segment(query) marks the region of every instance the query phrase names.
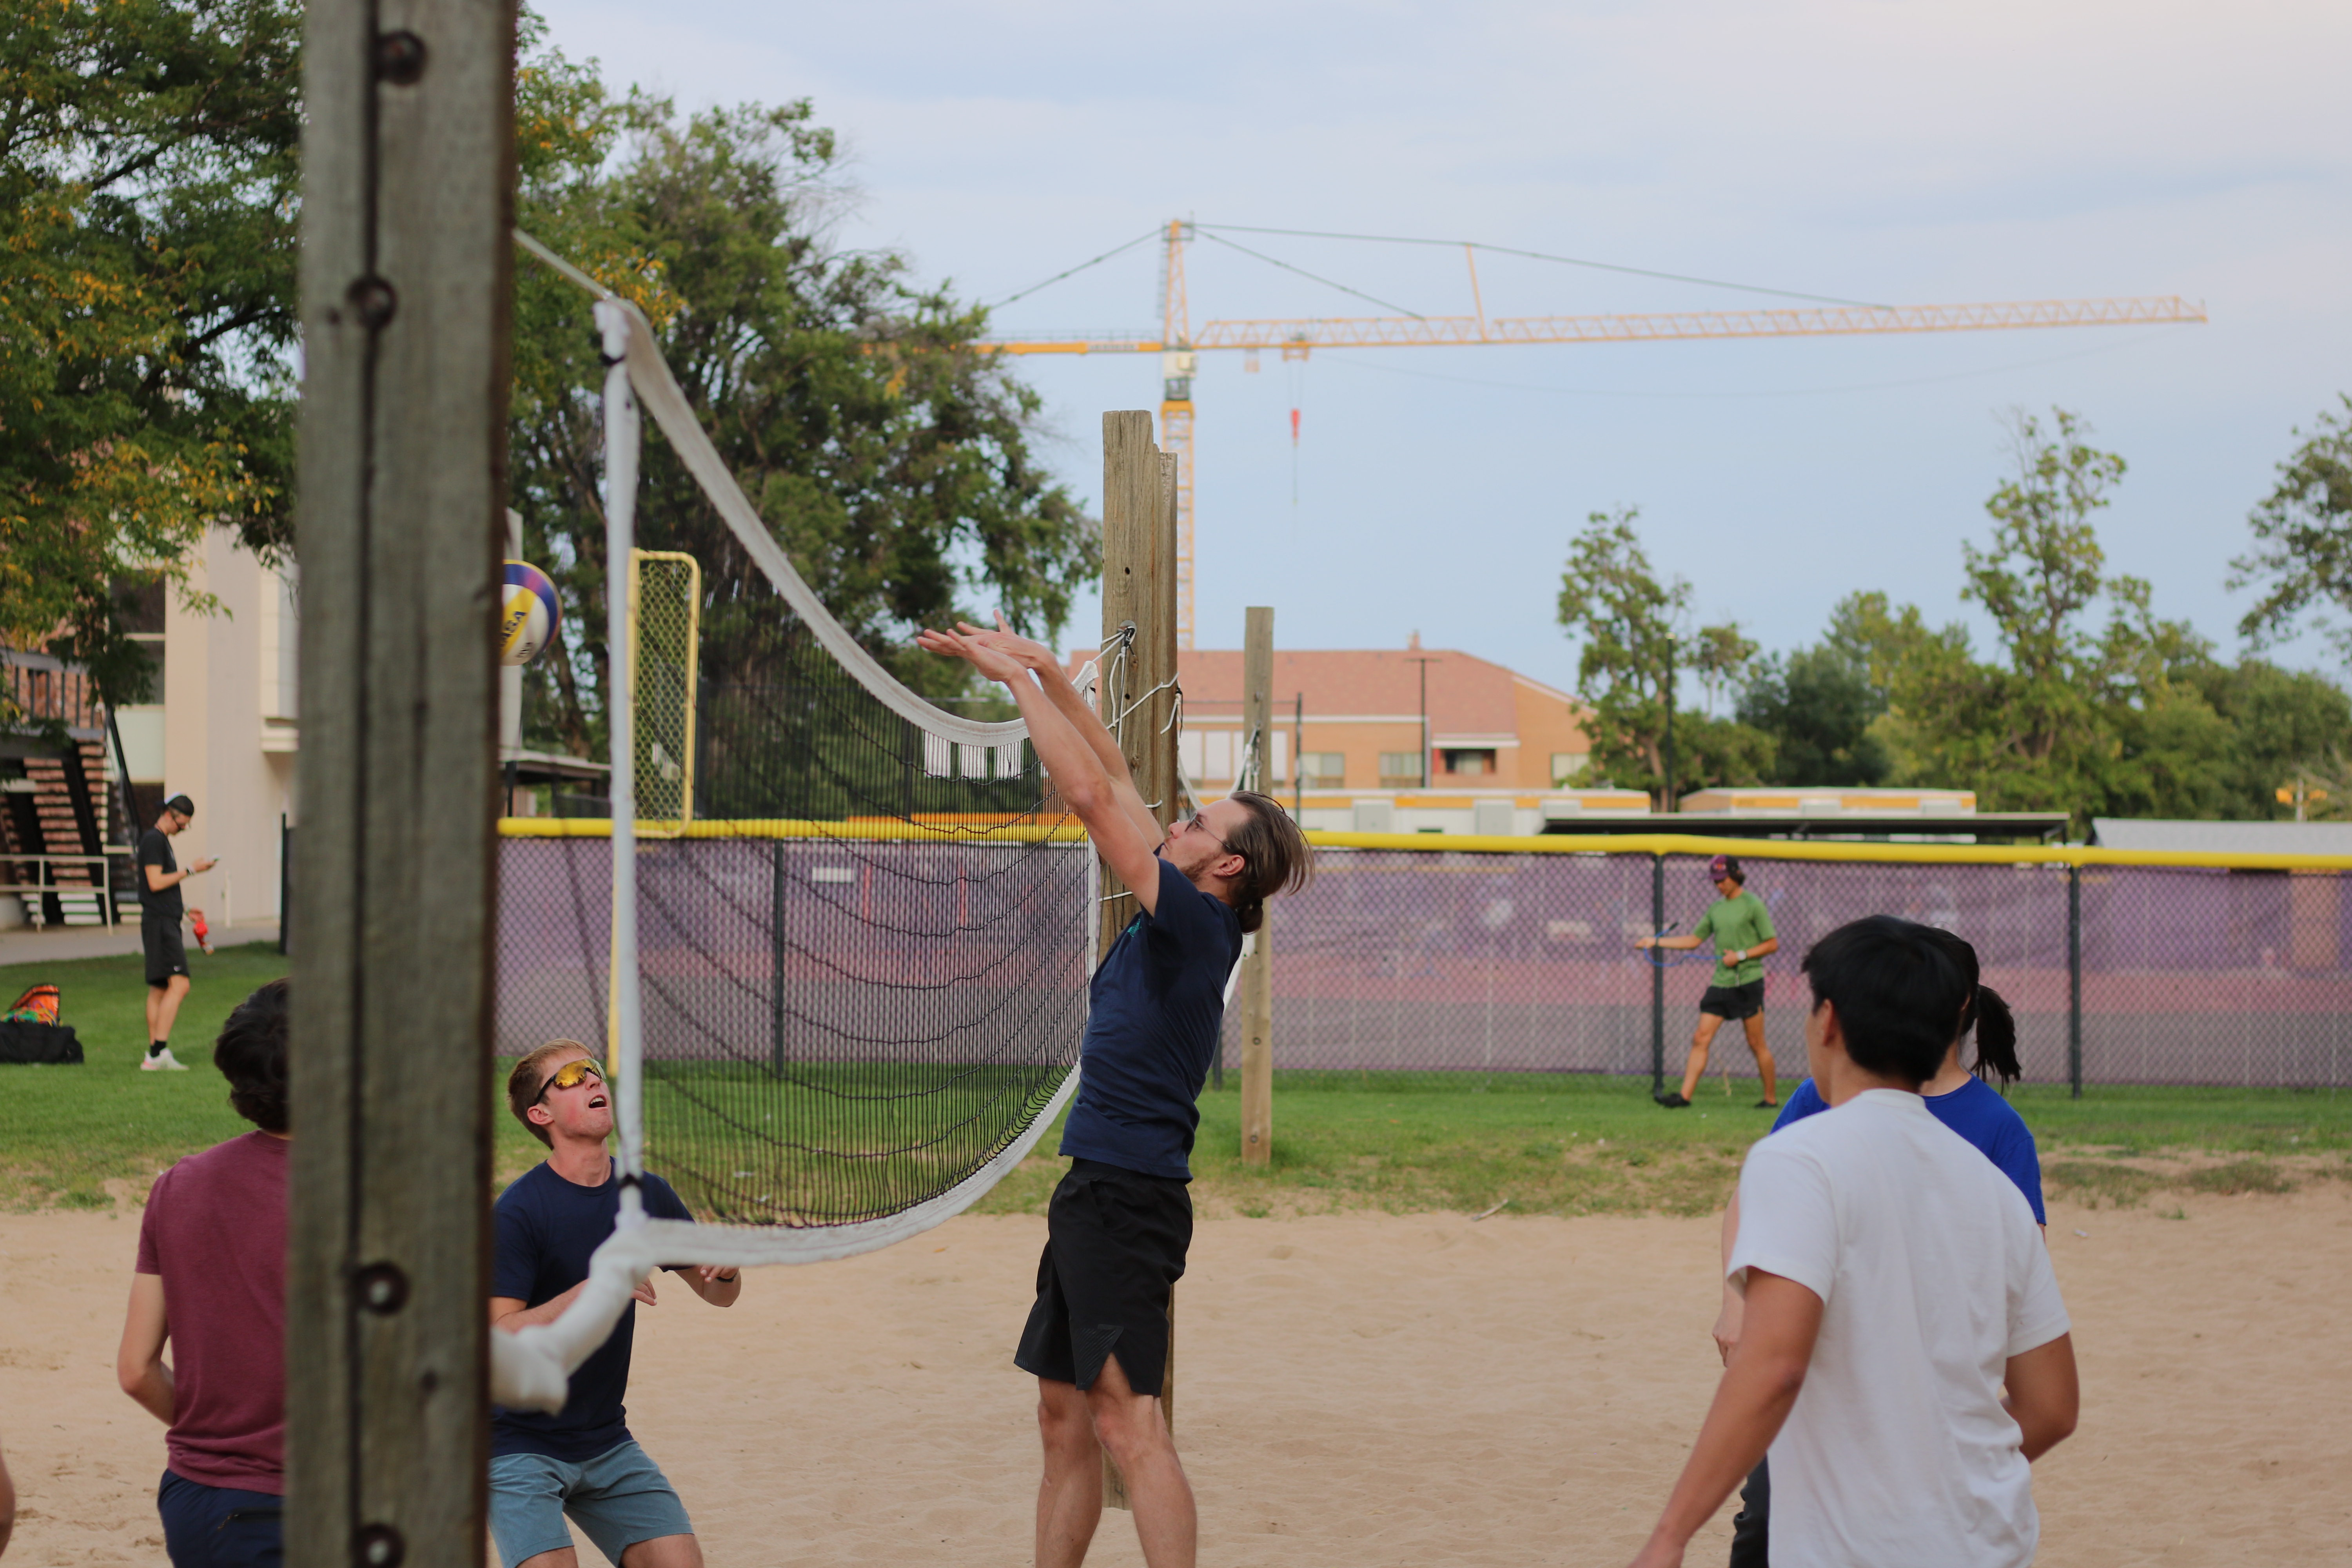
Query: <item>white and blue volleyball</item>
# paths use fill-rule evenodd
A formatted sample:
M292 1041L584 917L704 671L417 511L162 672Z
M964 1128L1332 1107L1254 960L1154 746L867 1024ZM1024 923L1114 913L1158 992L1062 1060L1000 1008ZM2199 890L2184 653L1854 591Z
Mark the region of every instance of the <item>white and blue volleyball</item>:
M560 618L556 590L546 574L526 562L509 560L504 563L504 588L499 636L501 663L509 666L523 666L533 661L555 637Z

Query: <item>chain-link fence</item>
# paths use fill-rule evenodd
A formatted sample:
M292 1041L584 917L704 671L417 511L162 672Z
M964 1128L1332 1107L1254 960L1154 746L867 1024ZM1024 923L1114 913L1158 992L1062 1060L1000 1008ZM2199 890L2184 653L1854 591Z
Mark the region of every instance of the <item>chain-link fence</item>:
M632 551L629 623L635 653L633 697L635 798L641 835L651 837L673 837L684 831L693 814L699 618L702 595L699 566L692 556L677 552Z
M1788 1078L1801 1077L1802 952L1831 928L1870 913L1893 913L1953 930L1978 947L1985 978L2015 1009L2027 1081L2344 1087L2352 1069L2352 879L2334 871L1936 860L1925 846L1918 863L1749 858L1748 885L1770 909L1781 946L1765 963L1767 1034ZM1687 933L1714 899L1704 856L1638 853L1477 853L1325 848L1312 889L1273 904L1275 1065L1285 1069L1678 1072L1713 953L1654 955L1633 949L1633 939L1665 926ZM1736 1029L1717 1037L1717 1058L1745 1073L1747 1051ZM1228 1014L1225 1065L1239 1064L1238 1019Z

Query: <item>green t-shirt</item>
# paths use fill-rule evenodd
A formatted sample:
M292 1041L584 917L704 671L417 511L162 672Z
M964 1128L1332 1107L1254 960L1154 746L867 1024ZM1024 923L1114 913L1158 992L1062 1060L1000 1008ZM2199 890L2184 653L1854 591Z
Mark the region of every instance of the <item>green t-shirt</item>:
M1720 955L1735 950L1743 952L1776 936L1767 906L1755 894L1744 889L1734 897L1716 901L1695 927L1694 935L1702 940L1713 937ZM1720 956L1709 984L1717 986L1734 986L1759 981L1764 977L1762 961L1752 957L1735 966Z

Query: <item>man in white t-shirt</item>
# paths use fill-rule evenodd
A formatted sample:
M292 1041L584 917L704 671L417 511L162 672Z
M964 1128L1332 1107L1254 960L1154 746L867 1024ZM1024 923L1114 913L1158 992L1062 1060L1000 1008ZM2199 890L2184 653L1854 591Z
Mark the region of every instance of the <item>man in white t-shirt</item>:
M1916 1090L1939 1066L1967 997L1965 980L1922 927L1881 915L1840 927L1813 946L1803 963L1813 995L1805 1034L1811 1074L1832 1109L1766 1137L1750 1150L1739 1183L1740 1224L1727 1274L1745 1298L1745 1327L1689 1458L1636 1568L1679 1565L1688 1541L1769 1447L1773 1487L1771 1557L1779 1568L2021 1568L2033 1559L2040 1526L2031 1494L2030 1463L2074 1431L2079 1396L2067 1315L2031 1207L2010 1179L1929 1112Z

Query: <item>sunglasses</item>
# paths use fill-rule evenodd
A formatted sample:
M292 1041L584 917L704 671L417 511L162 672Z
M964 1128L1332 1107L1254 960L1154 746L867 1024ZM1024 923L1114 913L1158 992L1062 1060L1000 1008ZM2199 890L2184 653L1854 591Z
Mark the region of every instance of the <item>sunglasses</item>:
M568 1062L545 1081L534 1101L544 1099L549 1090L573 1089L591 1078L602 1084L604 1080L603 1070L589 1058L583 1058Z

